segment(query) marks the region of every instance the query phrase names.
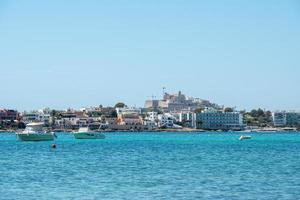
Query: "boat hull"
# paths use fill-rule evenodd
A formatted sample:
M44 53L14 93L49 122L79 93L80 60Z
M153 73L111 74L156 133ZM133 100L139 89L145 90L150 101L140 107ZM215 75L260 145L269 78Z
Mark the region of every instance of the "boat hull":
M105 139L105 135L103 133L91 132L78 132L80 133L75 133L73 134L75 139Z
M27 133L23 133L21 134L17 134L18 139L22 141L53 141L55 138L54 134L42 133L41 134L37 133L31 133L25 134Z
M238 139L241 141L242 140L248 140L252 138L251 136L242 136Z

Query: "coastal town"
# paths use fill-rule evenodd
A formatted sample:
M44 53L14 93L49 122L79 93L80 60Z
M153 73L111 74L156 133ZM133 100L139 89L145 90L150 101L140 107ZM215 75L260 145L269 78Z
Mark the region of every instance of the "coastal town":
M40 122L44 124L44 127L52 131L63 132L68 132L77 130L81 127L88 127L92 130L100 130L104 132L118 132L167 131L179 132L220 131L226 132L231 131L264 131L268 132L283 131L297 131L300 127L300 112L294 111L269 111L261 109L254 109L250 111L239 111L234 108L222 106L200 98L188 97L180 91L177 93L171 94L164 91L162 99L158 100L153 98L145 101L144 107L132 107L120 102L112 106L105 107L101 105L93 107L86 107L78 109L73 109L59 110L47 108L37 110L20 112L16 110L4 108L0 108L0 131L12 131L25 128L27 124L34 122Z

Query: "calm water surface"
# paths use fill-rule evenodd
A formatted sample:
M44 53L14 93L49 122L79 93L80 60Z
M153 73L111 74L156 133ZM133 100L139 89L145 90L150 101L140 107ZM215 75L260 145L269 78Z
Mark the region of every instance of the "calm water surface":
M0 134L0 199L27 199L129 199L268 199L300 199L300 133L288 134L251 134L254 139L245 141L238 141L240 134L224 133L120 133L107 134L106 140L74 140L71 135L60 134L56 142L58 149L50 149L51 142L17 142L14 134Z

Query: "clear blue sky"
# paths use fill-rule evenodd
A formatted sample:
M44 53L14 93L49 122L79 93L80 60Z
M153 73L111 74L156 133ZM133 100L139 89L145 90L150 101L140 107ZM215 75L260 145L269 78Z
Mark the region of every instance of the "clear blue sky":
M16 1L0 0L0 7L0 107L23 109L36 109L44 107L59 108L77 107L93 105L112 105L119 100L131 105L143 106L144 100L152 95L160 96L164 85L170 92L180 90L188 95L208 99L219 104L249 109L261 107L268 109L300 109L300 3L296 0L202 0L153 0L149 1L133 0L108 0L64 1L58 0L44 1L36 0Z

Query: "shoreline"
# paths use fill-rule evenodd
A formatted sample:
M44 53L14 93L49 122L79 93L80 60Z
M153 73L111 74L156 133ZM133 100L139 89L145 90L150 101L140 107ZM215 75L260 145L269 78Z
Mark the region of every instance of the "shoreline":
M262 130L244 131L226 131L216 130L218 131L212 130L206 130L188 129L159 129L155 130L150 130L136 131L124 130L102 131L100 132L108 134L111 133L224 133L222 134L228 133L226 134L235 133L247 134L260 133L260 134L267 133L275 133L273 134L280 133L300 133L300 130L292 130L286 131L288 130L283 130L279 129L275 131L276 130L269 130L271 131L266 130ZM71 134L74 132L71 130L63 130L65 131L59 130L61 131L53 131L51 132L67 134ZM12 133L14 134L19 131L17 130L0 130L0 134L3 133Z

